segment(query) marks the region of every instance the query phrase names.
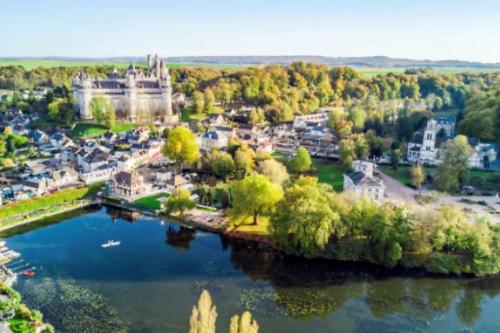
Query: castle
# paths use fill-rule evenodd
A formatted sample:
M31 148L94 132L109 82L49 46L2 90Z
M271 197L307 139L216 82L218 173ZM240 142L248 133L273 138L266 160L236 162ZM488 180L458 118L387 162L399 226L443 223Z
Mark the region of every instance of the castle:
M115 110L118 119L133 122L147 122L156 121L169 122L176 121L177 117L172 110L172 92L169 73L163 62L157 54L154 58L148 54L147 59L147 70L143 71L130 64L123 78L115 68L105 80L91 78L85 73L76 73L73 79L73 90L78 103L80 118L86 120L92 120L93 116L90 104L93 97L101 96L107 99Z

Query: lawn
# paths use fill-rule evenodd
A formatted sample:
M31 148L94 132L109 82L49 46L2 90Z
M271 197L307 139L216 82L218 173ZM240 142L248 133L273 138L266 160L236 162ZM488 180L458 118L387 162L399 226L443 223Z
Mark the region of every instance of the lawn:
M162 193L164 192L157 194L154 195L141 198L135 201L134 202L135 205L141 208L152 210L157 210L161 208L161 202L157 199L169 197L168 196L170 195L167 193Z
M397 170L395 171L392 166L388 165L379 165L378 168L384 173L394 179L407 186L412 187L414 186L411 183L411 166L398 166ZM430 175L435 171L435 167L424 167L424 171L426 176Z
M324 183L331 185L336 192L341 192L343 189L343 173L344 171L339 164L335 163L331 161L317 159L313 159L313 163L317 170L317 176L319 182Z
M58 191L52 194L42 196L7 204L7 205L1 207L0 212L0 219L2 219L38 210L73 202L77 200L85 199L90 197L98 192L102 185L103 184L95 184L90 186L76 189L74 188Z
M195 120L202 120L208 117L207 116L207 115L203 113L195 113L192 109L188 108L183 108L181 111L181 115L180 120L184 122L189 122Z
M72 130L72 135L77 138L88 137L93 137L101 135L105 133L110 130L105 126L92 123L76 123ZM138 126L135 124L125 123L121 123L115 125L111 130L116 133L126 132L132 130Z
M262 217L259 217L257 225L254 225L252 219L254 218L250 217L249 217L243 221L239 222L235 227L234 225L234 230L239 232L243 232L251 234L265 235L269 235L268 227L269 225L269 218L264 216L260 216Z

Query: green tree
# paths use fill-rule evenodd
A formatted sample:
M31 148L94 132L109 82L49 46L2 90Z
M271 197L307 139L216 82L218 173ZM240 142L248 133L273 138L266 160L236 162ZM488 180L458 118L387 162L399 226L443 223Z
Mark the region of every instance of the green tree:
M283 195L283 191L280 186L272 183L263 175L253 174L233 184L232 189L232 201L233 207L230 213L236 218L240 218L253 217L253 224L258 224L258 216L271 213L274 209L277 203Z
M177 190L174 194L169 197L165 203L165 209L168 214L177 213L182 217L183 217L186 210L192 209L196 206L195 202L191 198L190 191L181 188Z
M269 159L263 161L258 164L256 171L261 174L265 176L273 183L278 185L283 186L289 181L290 177L285 166L279 162L274 159Z
M216 329L216 324L217 314L216 307L213 303L209 292L205 290L203 290L197 305L193 307L191 316L189 321L190 325L189 333L215 333Z
M90 102L90 106L94 120L96 121L96 123L101 125L105 124L107 117L107 113L110 108L109 102L103 97L99 96L94 96Z
M234 175L235 169L235 164L231 155L227 153L218 151L220 152L215 152L211 158L210 163L210 167L212 172L215 176L226 180L230 177Z
M198 144L197 144L195 135L187 128L182 126L178 126L168 132L168 137L162 149L163 155L175 161L178 167L178 171L180 171L182 167L182 163L188 163L193 164L199 159L200 153Z
M193 99L194 111L199 114L203 112L205 108L204 94L198 91L195 91L193 94Z
M310 171L312 166L312 160L310 155L306 148L302 147L299 147L296 152L295 156L289 161L289 166L291 171L295 173L304 173Z
M246 146L242 146L238 148L234 154L234 159L236 171L236 175L238 179L242 179L250 173L255 163L254 160L254 153L252 149Z
M48 104L48 117L52 120L58 120L60 116L59 108L61 101L59 100L54 100L54 101Z
M258 333L259 329L258 323L253 319L251 314L249 311L245 311L241 316L235 315L231 318L229 328L229 333Z
M392 149L390 152L390 162L392 166L392 168L396 171L400 162L401 158L401 152L399 148L395 148L397 149Z
M459 135L453 139L448 141L441 146L444 153L443 163L438 168L436 178L436 184L443 190L449 192L453 192L462 188L467 180L469 172L468 161L473 152L473 150L469 144L467 139L464 135Z
M355 158L356 158L355 147L353 140L349 139L344 139L340 141L339 146L339 158L343 167L346 169L350 168Z
M334 230L334 225L340 221L339 215L332 210L330 206L329 195L328 189L318 185L316 180L300 178L297 183L289 187L285 192L283 199L279 203L275 211L271 216L271 230L274 237L281 243L309 254L314 253L318 248L323 249L326 245L330 237Z
M422 184L424 183L425 179L425 173L421 165L417 165L412 167L411 172L411 182L418 190L418 195L421 196Z
M215 97L213 92L211 89L207 88L208 89L205 89L203 94L204 98L204 111L207 113L213 113L215 110L215 104L214 106L215 101Z
M109 129L113 129L114 126L115 128L116 122L116 112L114 108L110 105L108 108L106 116L106 125Z

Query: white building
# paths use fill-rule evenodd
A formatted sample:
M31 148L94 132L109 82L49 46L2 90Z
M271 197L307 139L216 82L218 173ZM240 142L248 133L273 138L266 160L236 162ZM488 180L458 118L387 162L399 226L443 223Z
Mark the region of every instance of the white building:
M205 151L210 151L214 149L215 148L222 149L222 150L227 148L228 144L228 137L220 132L221 131L207 131L203 136L201 139L201 149Z
M343 189L345 192L349 191L354 193L360 197L367 197L380 203L384 198L385 186L382 180L374 175L373 172L375 166L372 162L358 161L353 161L352 166L354 170L352 173L344 174L344 182Z

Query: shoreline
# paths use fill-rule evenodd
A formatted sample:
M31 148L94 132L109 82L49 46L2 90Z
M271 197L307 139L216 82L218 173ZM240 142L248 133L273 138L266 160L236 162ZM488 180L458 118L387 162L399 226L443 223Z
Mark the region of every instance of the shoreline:
M430 271L423 266L421 267L406 266L402 264L392 268L379 264L368 261L348 261L322 256L316 256L310 257L294 253L288 252L282 247L275 243L269 236L239 231L234 229L226 228L226 224L220 225L197 221L193 219L193 215L189 214L182 217L178 216L168 216L142 209L140 207L126 206L121 203L107 200L101 199L89 201L57 211L37 216L6 226L0 227L0 232L4 232L8 230L42 221L44 219L93 206L109 206L115 208L120 209L150 217L154 217L160 219L164 218L177 225L202 231L214 233L226 237L237 240L252 242L268 247L273 250L285 254L307 259L320 259L331 260L344 263L348 263L365 264L396 272L398 271L415 272L419 275L423 274L427 276L444 277L451 277L461 279L485 279L500 276L500 273L498 274L483 276L477 276L467 273L458 274L448 273L450 274Z

